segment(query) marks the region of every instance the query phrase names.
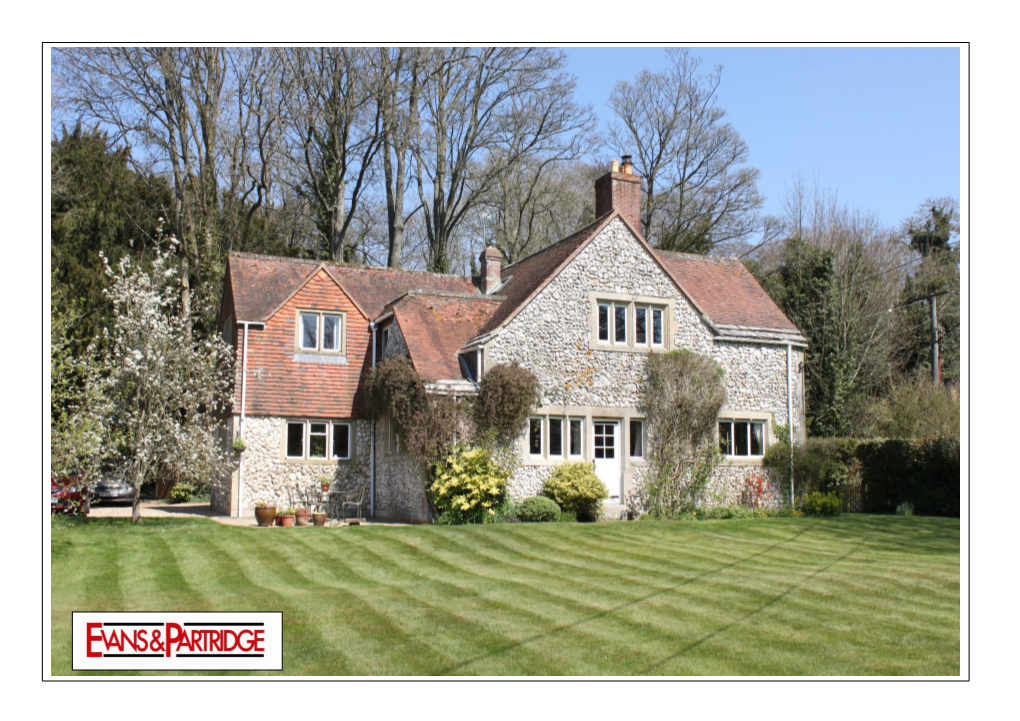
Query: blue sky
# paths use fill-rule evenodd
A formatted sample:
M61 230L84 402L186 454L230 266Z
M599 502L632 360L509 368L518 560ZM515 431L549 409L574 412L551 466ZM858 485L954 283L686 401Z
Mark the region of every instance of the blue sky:
M691 51L703 59L703 68L724 65L718 97L735 128L749 145L750 163L761 170L759 189L766 197L765 212L778 213L785 186L800 172L809 183L817 176L822 187L837 191L842 202L876 212L884 224L894 226L913 213L924 199L933 195L960 198L960 52L959 48L734 48L702 47ZM605 102L616 80L633 78L641 69L662 70L668 61L662 48L566 48L570 70L577 78L577 98L594 106L603 125L615 116Z

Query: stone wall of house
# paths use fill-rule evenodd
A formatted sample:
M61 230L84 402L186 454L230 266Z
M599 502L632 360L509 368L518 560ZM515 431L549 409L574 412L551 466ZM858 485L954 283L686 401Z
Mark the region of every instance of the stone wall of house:
M425 472L420 463L405 454L388 456L385 423L376 423L376 446L377 450L375 494L375 513L378 518L418 522L428 521L428 505L425 495Z
M351 491L366 487L364 508L366 515L369 506L368 489L370 481L370 444L371 422L363 420L350 421L352 428L352 460L336 462L308 462L285 460L282 453L285 419L276 417L249 417L245 418L243 435L246 445L243 455L243 515L252 515L256 502L262 501L280 508L303 505L302 494L319 489L320 477L328 476L336 489Z
M729 410L771 414L776 423L786 424L786 347L746 343L716 343L712 332L697 311L621 221L615 219L485 347L486 365L517 362L533 371L541 384L541 406L620 408L640 407L640 383L645 379L648 353L606 350L593 348L590 292L673 300L672 345L715 358L725 370ZM761 467L721 465L715 472L708 492L713 503L736 504L746 473ZM535 495L553 467L529 464L526 458L513 478L512 493L516 496ZM632 496L647 468L624 463L625 495ZM796 350L793 359L795 370L804 356ZM795 395L795 407L802 408L803 394ZM800 428L798 412L794 422Z

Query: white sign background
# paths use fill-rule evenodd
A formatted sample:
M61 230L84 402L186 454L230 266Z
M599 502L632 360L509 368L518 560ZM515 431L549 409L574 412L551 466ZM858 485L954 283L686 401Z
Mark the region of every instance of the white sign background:
M72 617L72 670L146 670L157 671L180 670L282 670L282 613L198 613L122 612L111 613L73 612ZM161 624L157 626L144 626L150 633L154 629L160 631L162 641L166 641L166 623L176 623L188 630L195 628L184 624L202 624L203 629L225 629L240 630L236 624L262 624L264 653L261 657L233 654L179 657L173 654L168 658L164 655L87 657L87 623L118 624ZM130 631L140 626L115 626L103 627L108 637L112 629ZM125 652L132 653L129 647Z

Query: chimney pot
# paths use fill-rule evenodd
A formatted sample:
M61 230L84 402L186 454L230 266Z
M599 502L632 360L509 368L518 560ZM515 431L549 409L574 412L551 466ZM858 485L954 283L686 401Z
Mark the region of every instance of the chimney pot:
M611 161L611 172L619 172L620 167L618 161L614 159L614 160Z
M633 172L633 166L630 155L623 155L623 173L619 172L619 167L615 159L611 164L611 170L595 182L596 217L602 217L615 209L621 214L637 233L641 235L641 212L642 178Z
M482 291L487 295L492 293L501 283L501 265L502 255L501 251L497 248L489 246L484 249L480 257L480 283Z

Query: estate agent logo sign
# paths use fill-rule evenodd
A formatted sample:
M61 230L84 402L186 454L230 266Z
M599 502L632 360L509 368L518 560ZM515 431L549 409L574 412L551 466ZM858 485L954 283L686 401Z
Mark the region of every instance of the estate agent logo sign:
M72 670L282 670L282 613L90 613L74 612L72 616Z

